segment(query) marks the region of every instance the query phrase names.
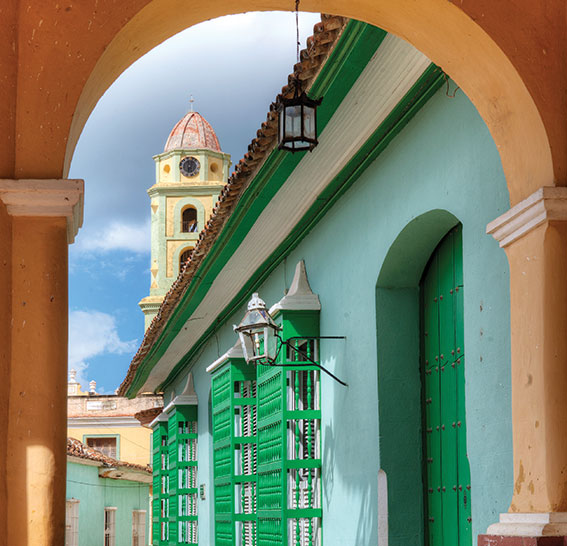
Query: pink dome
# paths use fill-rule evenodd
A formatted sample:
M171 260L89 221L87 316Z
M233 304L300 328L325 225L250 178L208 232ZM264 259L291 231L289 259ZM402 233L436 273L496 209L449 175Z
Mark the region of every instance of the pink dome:
M221 152L219 141L214 131L209 123L197 112L189 112L175 125L168 138L163 152L166 152L175 149L209 149L215 151Z

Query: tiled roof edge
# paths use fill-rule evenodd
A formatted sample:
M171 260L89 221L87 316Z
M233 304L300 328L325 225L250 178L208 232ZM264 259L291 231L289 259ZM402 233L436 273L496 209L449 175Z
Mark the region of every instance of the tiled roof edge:
M152 468L148 465L145 466L118 460L107 456L96 450L84 444L77 439L68 437L67 440L67 455L78 458L99 462L106 467L125 467L130 469L152 474Z
M234 170L220 194L211 216L200 234L196 245L187 262L165 296L158 312L147 329L140 347L131 362L126 376L116 393L120 396L124 396L133 381L138 368L160 335L199 267L228 220L240 198L263 163L275 147L278 128L277 105L281 98L292 98L294 89L292 81L299 79L307 91L312 85L349 20L339 16L321 14L321 21L314 25L313 35L307 39L307 47L300 52L300 62L294 66L294 72L288 76L288 83L271 105L265 121L248 147L248 151L236 165Z

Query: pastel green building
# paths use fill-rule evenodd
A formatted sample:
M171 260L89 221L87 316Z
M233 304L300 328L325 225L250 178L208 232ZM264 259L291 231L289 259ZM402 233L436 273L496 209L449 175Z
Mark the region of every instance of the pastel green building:
M151 468L124 462L107 457L73 438L69 438L67 444L66 539L65 546L145 546L151 543L149 536L151 479Z
M311 153L288 153L276 147L277 119L272 108L243 163L220 194L217 209L200 237L193 262L166 301L159 318L149 330L119 392L131 397L143 392L163 392L167 410L154 422L154 457L164 455L162 466L154 466L154 483L164 483L162 504L154 504L154 545L284 546L472 546L509 505L513 490L510 363L509 271L505 255L485 226L509 208L509 198L498 152L488 130L472 103L429 59L398 37L363 23L326 16L295 72L312 98L324 97L318 112L319 144ZM179 452L171 447L189 439L195 440L194 487L180 492L170 484ZM253 311L275 323L273 338L259 328L250 339L238 337L244 320ZM170 511L186 494L196 501L191 520L193 535L179 535L180 523L190 520ZM192 437L181 431L174 408L181 397L192 395Z

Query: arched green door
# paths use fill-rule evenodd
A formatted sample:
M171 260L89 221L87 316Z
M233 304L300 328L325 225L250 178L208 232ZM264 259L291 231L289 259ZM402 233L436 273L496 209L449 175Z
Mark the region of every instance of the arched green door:
M426 506L426 528L429 546L472 546L471 524L471 500L470 473L466 445L465 392L465 363L463 313L462 232L460 224L450 232L436 248L425 270L421 283L422 309L422 355L425 470L424 475Z

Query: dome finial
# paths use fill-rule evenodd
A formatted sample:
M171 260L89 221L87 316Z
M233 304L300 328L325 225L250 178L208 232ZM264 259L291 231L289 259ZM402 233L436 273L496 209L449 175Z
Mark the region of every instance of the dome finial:
M194 100L193 95L190 95L190 101L189 99L190 105L190 112L193 112L194 110L193 106Z

